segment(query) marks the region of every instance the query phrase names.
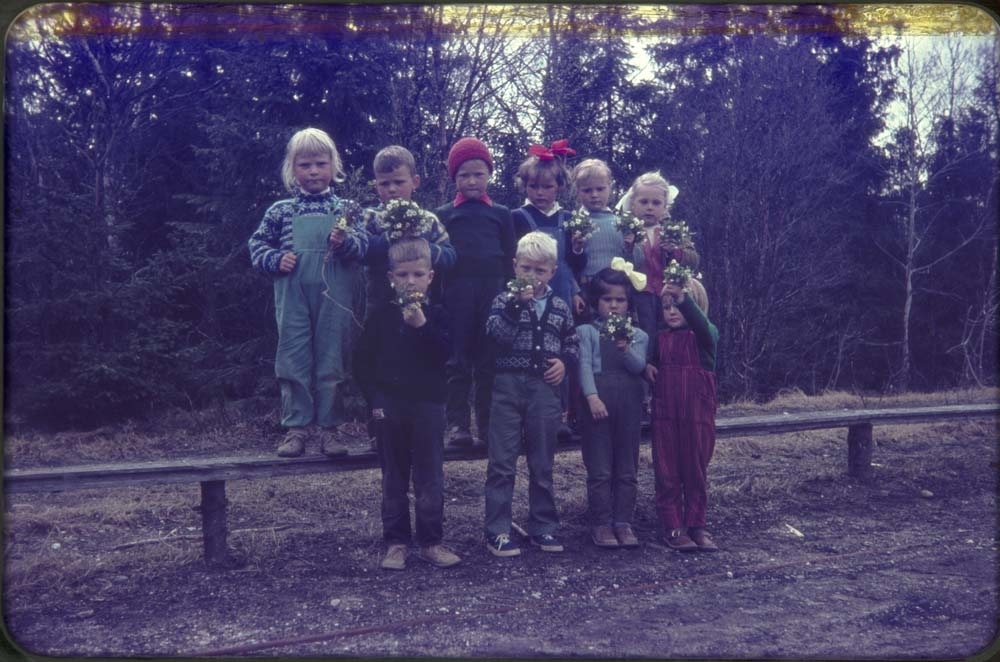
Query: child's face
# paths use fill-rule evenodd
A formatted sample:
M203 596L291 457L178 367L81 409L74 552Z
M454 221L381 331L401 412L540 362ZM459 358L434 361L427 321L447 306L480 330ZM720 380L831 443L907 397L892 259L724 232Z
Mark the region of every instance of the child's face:
M686 326L686 321L683 315L674 303L672 297L662 299L663 320L670 329L678 329Z
M414 190L418 188L420 181L419 175L413 174L406 165L401 165L388 172L376 173L375 180L375 186L380 202L384 203L394 199L410 201Z
M330 155L324 154L300 154L294 158L293 167L294 176L299 186L308 193L321 193L329 187L333 179L333 167Z
M390 283L396 292L415 291L425 294L433 278L434 273L428 261L422 258L414 260L397 262L388 273Z
M547 212L552 209L556 201L559 191L559 187L554 177L549 173L542 173L529 180L526 185L526 191L529 202L538 209L543 212Z
M611 183L608 177L603 175L594 175L581 180L577 183L577 199L579 203L589 211L600 211L607 208L611 193Z
M633 193L630 212L643 220L646 226L655 225L663 220L667 213L666 192L659 187L644 185L639 185Z
M514 268L516 276L532 280L535 284L534 288L536 297L542 293L554 274L556 267L554 263L547 260L533 260L523 257L516 257L514 260Z
M597 312L600 317L607 317L612 313L616 313L620 315L625 315L628 311L628 299L625 286L621 285L607 285L605 291L599 297L597 301Z
M486 194L490 171L486 162L480 159L472 159L461 164L456 171L455 178L457 191L467 199L476 200Z

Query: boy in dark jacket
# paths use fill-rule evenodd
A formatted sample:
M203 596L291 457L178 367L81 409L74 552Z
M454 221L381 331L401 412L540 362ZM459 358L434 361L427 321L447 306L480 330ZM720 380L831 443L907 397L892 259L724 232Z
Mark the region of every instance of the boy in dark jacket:
M404 570L411 533L408 492L411 474L415 499L416 541L420 558L441 568L459 563L460 558L441 544L443 536L443 444L446 386L443 371L451 349L448 315L443 308L428 301L427 291L433 277L430 247L424 238L411 238L394 242L389 249L389 279L394 291L394 305L380 306L371 316L356 346L354 357L355 378L370 408L375 424L377 446L382 472L382 498L381 514L387 551L381 563L383 569Z

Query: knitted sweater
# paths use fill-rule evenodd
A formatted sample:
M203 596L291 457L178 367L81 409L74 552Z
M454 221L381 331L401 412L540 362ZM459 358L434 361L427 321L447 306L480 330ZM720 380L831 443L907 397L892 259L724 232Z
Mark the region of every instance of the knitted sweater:
M588 279L603 269L609 267L613 257L622 257L634 265L640 265L642 258L642 250L638 244L634 246L631 254L626 255L622 233L616 228L618 217L608 209L600 211L590 211L590 217L597 229L588 241L585 251L587 255L587 262L582 272L583 276Z
M541 376L549 367L548 358L560 358L567 370L575 368L577 362L579 342L573 323L572 313L567 302L552 294L551 290L540 318L531 302L524 304L506 291L494 298L486 325L487 335L495 341L498 347L495 364L496 372L523 372Z
M578 326L576 330L580 341L579 368L580 384L583 395L587 396L598 393L594 376L602 373L601 352L601 341L599 327L601 320L599 319L592 323ZM640 329L636 328L633 344L625 352L624 362L627 370L636 375L641 374L645 368L648 348L648 335Z
M495 276L508 279L513 276L513 261L515 254L514 228L509 208L498 204L491 205L479 200L470 200L456 207L453 202L438 208L434 212L443 224L457 253L457 261L449 276L449 281L465 276Z
M363 263L369 268L368 296L370 301L386 302L393 292L386 275L389 269L388 251L390 243L386 234L387 227L384 222L384 206L364 210L364 225L369 237L369 247ZM444 226L432 212L423 209L424 214L432 220L430 230L421 236L430 243L432 267L440 280L455 265L457 255Z
M347 237L341 246L331 252L334 257L343 260L361 260L368 250L368 236L362 226L362 210L355 202L338 198L331 189L319 194L308 194L300 190L294 197L277 201L268 208L258 228L249 239L248 246L253 267L259 272L274 275L281 275L279 264L283 253L295 250L292 219L298 215L332 215L334 222L345 215L348 223Z

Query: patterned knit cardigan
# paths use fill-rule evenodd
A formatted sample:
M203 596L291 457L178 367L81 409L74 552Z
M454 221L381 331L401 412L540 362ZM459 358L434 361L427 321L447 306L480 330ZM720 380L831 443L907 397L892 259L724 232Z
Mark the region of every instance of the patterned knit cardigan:
M534 305L521 303L507 291L494 298L486 325L487 334L499 345L495 366L497 372L526 372L541 376L549 367L547 359L560 358L568 371L575 368L579 354L579 340L573 322L572 313L567 303L560 298L550 293L541 317L537 316Z
M346 214L348 224L347 237L342 245L331 254L342 260L360 260L366 255L369 238L362 225L362 209L354 201L341 199L330 190L319 194L308 194L299 190L295 197L277 201L268 208L261 223L248 242L252 265L259 272L274 275L280 275L279 263L284 252L295 250L292 219L297 215L332 215L335 220Z

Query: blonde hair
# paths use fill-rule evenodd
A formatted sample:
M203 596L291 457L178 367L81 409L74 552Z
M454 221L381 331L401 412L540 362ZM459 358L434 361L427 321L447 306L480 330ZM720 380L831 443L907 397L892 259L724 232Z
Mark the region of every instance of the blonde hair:
M709 303L707 292L702 284L699 280L692 277L687 280L684 287L685 291L694 301L706 316L708 315ZM660 293L661 301L665 300L671 296L667 293L666 284Z
M635 192L640 186L644 186L659 189L664 192L665 206L668 209L672 206L679 192L678 188L670 183L657 171L651 171L642 174L637 177L627 192L622 197L616 205L616 209L620 211L631 211L631 203Z
M575 166L571 173L572 183L575 189L580 181L592 178L598 176L606 177L610 187L613 183L613 176L610 168L607 163L599 159L591 158L582 161Z
M546 233L541 231L534 231L526 234L517 242L516 257L539 262L546 262L556 265L558 258L558 249L556 240Z
M343 182L346 178L341 159L333 140L325 131L310 127L296 132L289 141L286 147L285 157L282 167L282 180L287 190L292 193L296 192L299 187L294 171L295 160L304 155L326 155L330 157L333 174L333 182Z
M561 159L542 160L535 156L529 156L520 165L515 175L515 182L517 189L521 192L525 192L529 183L545 174L551 175L558 189L564 189L568 183L569 173Z

